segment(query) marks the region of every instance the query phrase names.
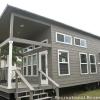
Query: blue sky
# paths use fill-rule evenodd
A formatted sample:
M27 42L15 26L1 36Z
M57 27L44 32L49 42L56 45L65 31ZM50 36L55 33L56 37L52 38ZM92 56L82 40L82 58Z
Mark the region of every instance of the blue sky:
M18 7L37 14L53 19L72 26L83 30L99 36L100 36L100 0L0 0L0 14L1 14L6 5L9 4L13 6Z

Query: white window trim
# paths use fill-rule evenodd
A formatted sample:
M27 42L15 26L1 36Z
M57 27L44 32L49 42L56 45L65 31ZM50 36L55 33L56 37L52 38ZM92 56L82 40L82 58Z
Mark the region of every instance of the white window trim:
M32 76L37 77L38 75L38 62L37 53L33 53L35 54L32 54ZM33 55L36 55L37 64L34 65L37 65L37 75L33 75Z
M32 68L33 64L33 57L32 56L35 55L36 55L36 60L37 58L37 53L35 53L31 55L24 56L23 59L26 57L26 66L24 66L24 61L23 64L23 68L26 67L26 75L24 75L24 71L23 69L23 73L24 76L33 77L31 76L37 77L38 75L38 59L37 62L37 75L33 75L33 66ZM28 75L28 66L31 66L31 75ZM31 56L31 60L31 65L28 65L28 57Z
M97 74L97 68L96 59L96 55L94 54L89 54L89 60L90 70L90 74ZM96 70L96 72L91 72L91 64L95 64ZM95 59L95 63L91 63L90 60L90 55L93 55Z
M88 60L87 53L79 52L79 56L80 62L80 74L82 75L89 74L88 64ZM81 64L87 64L87 73L82 73ZM85 54L86 55L87 63L81 63L81 55L80 57L81 54Z
M27 60L27 56L24 56L23 59L23 75L26 76L27 76L27 65L28 61ZM24 66L24 58L26 58L26 66ZM26 67L26 75L24 75L24 67Z
M32 55L30 55L28 55L27 58L27 76L32 76ZM31 75L28 75L28 66L30 66L31 66ZM31 64L29 65L28 62L28 57L30 56L31 58Z
M66 44L72 45L72 36L70 35L65 34L58 32L56 32L56 42ZM57 36L59 34L64 36L64 42L58 41ZM66 43L65 40L65 36L67 36L71 38L71 43Z
M80 47L87 48L87 43L86 39L83 39L78 37L74 37L74 45ZM75 43L75 39L80 39L80 41L83 40L86 42L86 46L81 46L81 42L80 45L76 45Z
M70 69L69 56L69 51L65 50L63 50L59 49L58 52L58 74L59 76L63 76L70 75ZM60 74L60 70L59 61L59 51L63 52L67 52L68 54L68 63L67 61L68 65L68 74ZM60 61L60 63L61 63L61 62ZM65 63L65 62L64 61L64 63Z

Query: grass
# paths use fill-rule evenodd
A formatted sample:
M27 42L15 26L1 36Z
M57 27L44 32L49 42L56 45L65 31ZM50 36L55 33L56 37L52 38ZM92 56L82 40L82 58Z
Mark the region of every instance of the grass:
M66 96L69 97L69 99L61 99L61 100L100 100L100 88L99 89L95 89L95 90L84 91L84 90L81 90L79 89L79 90L74 89L74 91L72 91L70 92L71 94L66 93L62 95L61 97L66 97ZM72 97L73 97L73 98ZM71 99L72 98L72 99Z
M84 92L79 94L79 96L100 96L100 89L95 89L97 90L85 91Z

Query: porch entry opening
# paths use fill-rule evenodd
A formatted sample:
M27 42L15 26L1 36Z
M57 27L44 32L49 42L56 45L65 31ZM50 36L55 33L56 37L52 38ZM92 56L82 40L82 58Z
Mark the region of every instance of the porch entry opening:
M48 52L46 51L41 51L43 52L39 52L39 69L42 71L48 76L48 60L47 56ZM40 74L41 84L48 84L48 80L45 76Z

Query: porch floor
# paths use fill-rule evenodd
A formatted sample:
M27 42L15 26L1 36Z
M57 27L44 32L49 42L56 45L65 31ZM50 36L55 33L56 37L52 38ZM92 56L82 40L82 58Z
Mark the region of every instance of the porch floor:
M16 91L15 87L15 83L12 83L12 88L10 89L9 90L7 86L0 85L0 91L8 93L15 93ZM30 84L36 89L45 89L43 90L48 89L52 89L54 87L51 85L44 85L34 84ZM19 87L18 91L28 91L28 89L26 85L24 83L20 82L18 84L18 89Z

